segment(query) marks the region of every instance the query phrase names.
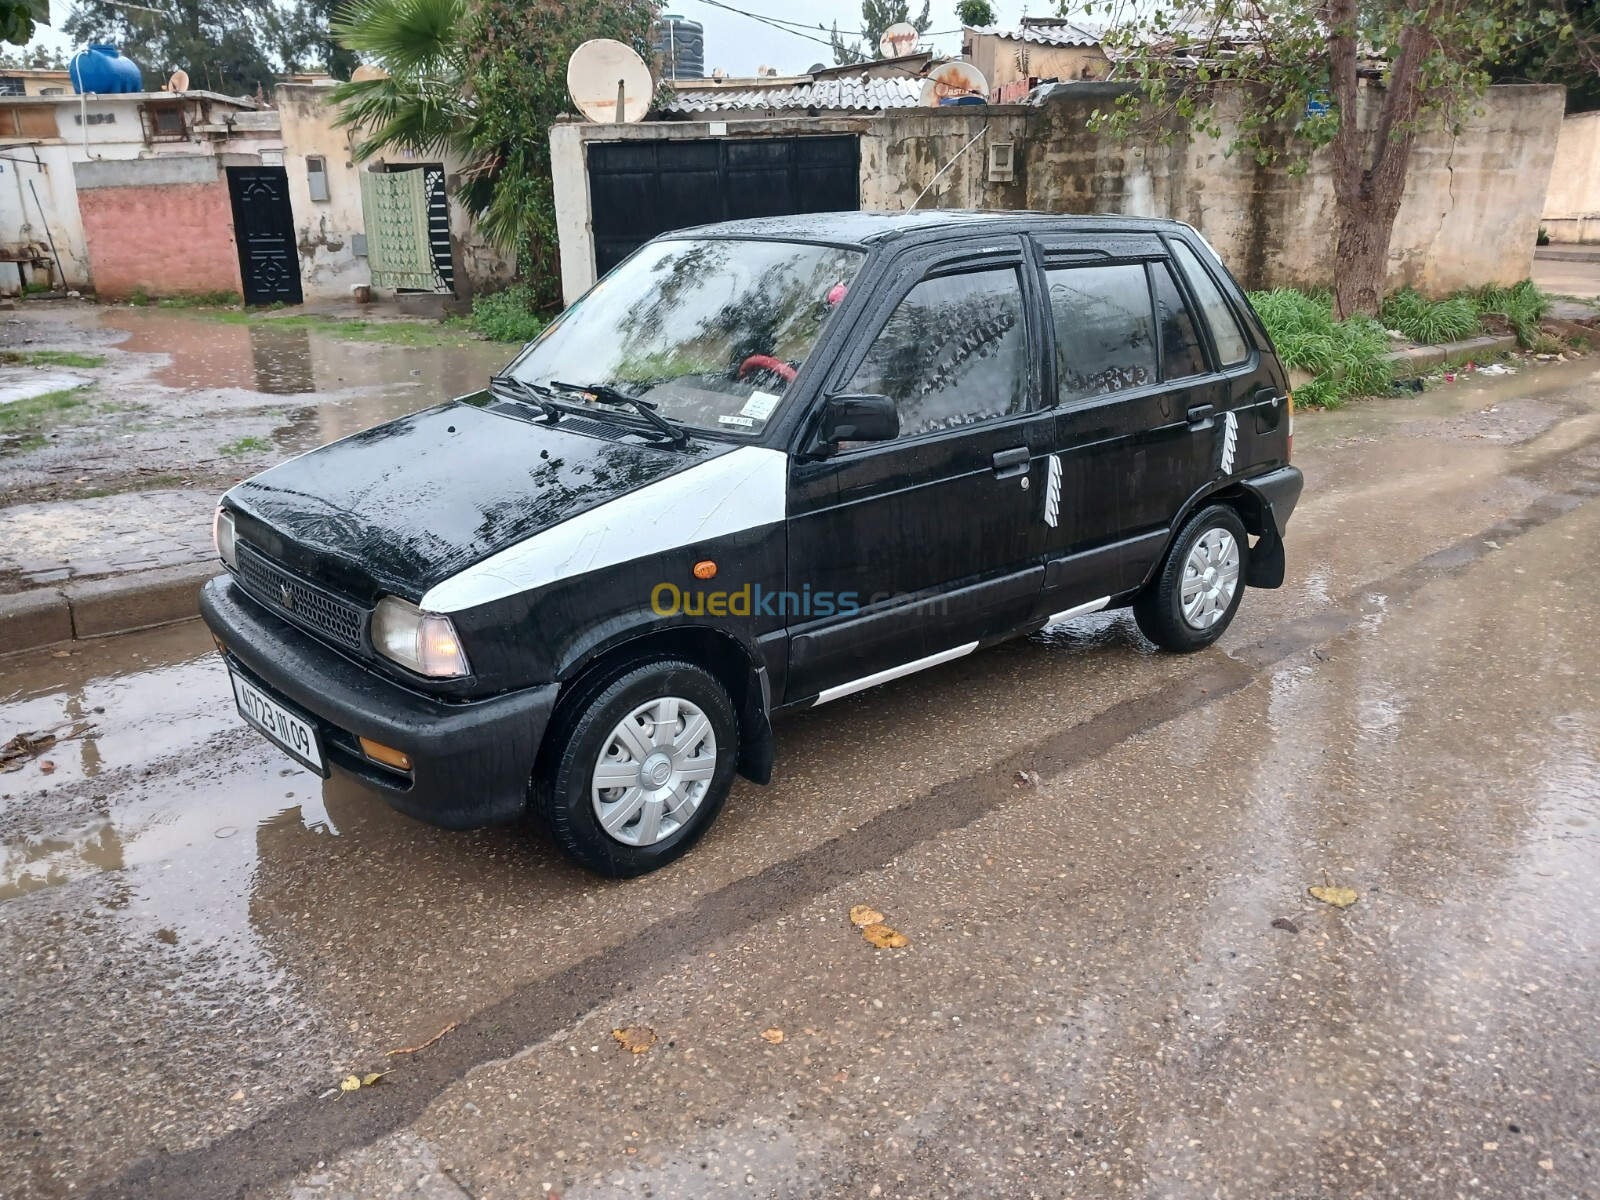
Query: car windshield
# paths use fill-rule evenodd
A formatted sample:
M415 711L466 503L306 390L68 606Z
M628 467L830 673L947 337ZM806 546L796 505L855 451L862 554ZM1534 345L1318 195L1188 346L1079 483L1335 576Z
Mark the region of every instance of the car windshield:
M742 436L756 436L776 414L789 387L862 263L863 252L831 246L771 241L706 239L661 241L646 245L612 272L530 344L508 372L519 380L539 386L576 385L619 393L651 403L662 417L678 424ZM575 395L557 393L564 403L575 402ZM629 414L627 407L613 407L611 412Z

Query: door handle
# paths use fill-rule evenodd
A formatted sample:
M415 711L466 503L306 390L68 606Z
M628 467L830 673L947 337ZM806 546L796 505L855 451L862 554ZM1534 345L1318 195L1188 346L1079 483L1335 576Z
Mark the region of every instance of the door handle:
M1201 430L1211 427L1215 407L1211 404L1201 404L1188 407L1186 416L1192 429Z
M1028 447L1024 446L995 452L992 459L993 467L996 477L1002 479L1010 478L1027 472L1031 459L1031 452Z

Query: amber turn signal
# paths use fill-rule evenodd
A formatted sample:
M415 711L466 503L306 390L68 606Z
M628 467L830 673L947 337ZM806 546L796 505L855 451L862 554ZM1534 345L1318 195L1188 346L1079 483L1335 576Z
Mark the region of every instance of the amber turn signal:
M709 580L717 574L717 564L711 560L703 560L696 563L693 568L694 577L701 580Z
M397 769L409 771L413 764L408 754L372 741L364 737L359 737L359 743L366 756L376 761Z

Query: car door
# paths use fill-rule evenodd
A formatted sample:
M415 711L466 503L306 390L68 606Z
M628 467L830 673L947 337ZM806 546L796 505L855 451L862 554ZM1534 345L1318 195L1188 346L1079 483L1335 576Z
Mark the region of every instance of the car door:
M1047 380L1057 399L1055 452L1046 466L1046 491L1059 500L1047 514L1046 577L1034 615L1041 618L1094 609L1139 586L1164 549L1174 522L1206 477L1202 464L1215 444L1219 396L1205 346L1168 263L1164 244L1156 236L1095 237L1093 247L1067 240L1043 241L1041 266L1051 321Z
M881 302L865 312L825 391L879 393L895 399L902 429L894 441L845 446L817 461L798 456L792 471L788 528L789 588L798 607L789 624L788 700L828 699L969 651L981 640L1014 629L1029 617L1042 580L1043 523L1039 518L1038 468L1052 437L1051 417L1037 410L1042 328L1035 278L1026 270L1022 240L1011 236L909 256Z

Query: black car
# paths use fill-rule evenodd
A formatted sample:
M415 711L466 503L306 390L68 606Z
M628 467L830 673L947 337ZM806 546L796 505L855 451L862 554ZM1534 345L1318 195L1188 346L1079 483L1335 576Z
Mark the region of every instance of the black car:
M1303 482L1290 460L1292 412L1285 373L1247 300L1205 241L1188 226L1164 221L1008 213L857 213L741 221L669 234L643 246L551 324L486 390L365 431L284 463L228 491L217 513L217 548L229 571L204 589L202 612L224 653L243 716L310 769L353 773L413 817L459 829L536 813L572 857L609 876L639 875L679 856L711 825L737 773L764 784L773 772L772 717L845 696L1080 614L1131 604L1140 629L1162 648L1192 652L1219 638L1248 586L1277 587L1284 577L1283 531Z

